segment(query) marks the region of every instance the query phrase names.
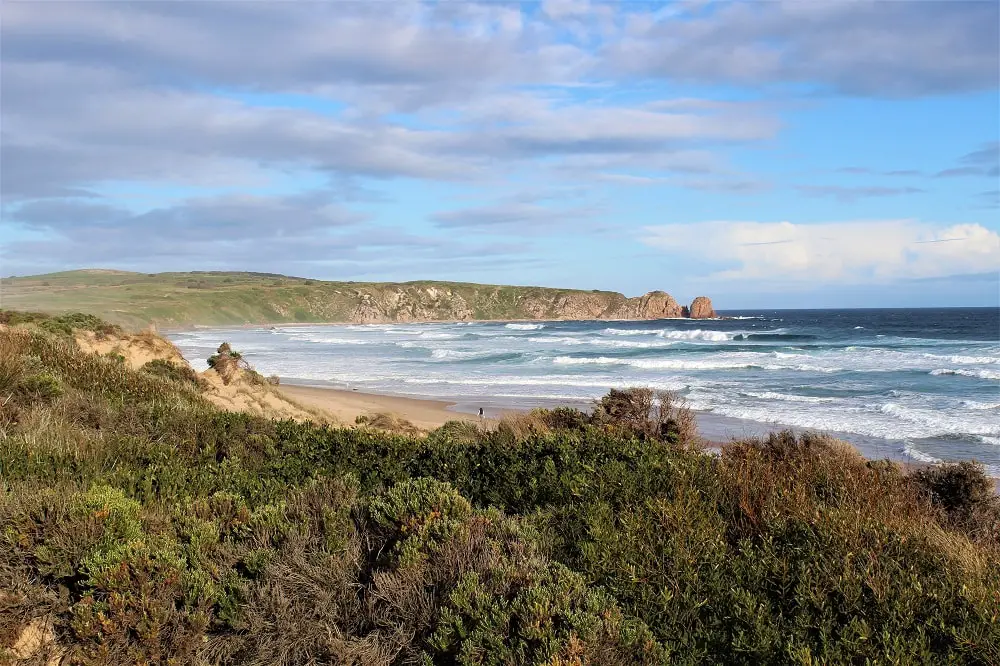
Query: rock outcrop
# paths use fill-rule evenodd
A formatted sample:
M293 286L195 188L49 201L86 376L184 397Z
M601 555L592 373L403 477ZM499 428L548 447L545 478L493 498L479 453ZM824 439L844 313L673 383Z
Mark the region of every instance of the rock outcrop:
M355 299L347 318L352 323L381 323L431 321L507 320L511 319L542 320L647 320L686 317L688 308L682 306L667 292L656 290L637 297L627 298L616 292L475 286L473 290L450 289L445 287L412 287L408 285L378 290L357 289L353 295ZM696 312L709 312L705 316L714 316L710 301L706 308L697 300Z
M702 319L715 318L718 316L714 310L710 298L703 296L699 296L694 299L688 311L687 316L693 319Z
M351 313L350 320L355 323L374 323L442 320L461 321L473 319L473 312L461 295L447 289L431 286L424 288L413 288L399 287L370 292L358 290L354 293L359 302Z
M662 291L652 291L640 297L629 298L618 308L603 318L616 319L635 319L639 320L650 319L676 318L682 316L682 308L670 294Z

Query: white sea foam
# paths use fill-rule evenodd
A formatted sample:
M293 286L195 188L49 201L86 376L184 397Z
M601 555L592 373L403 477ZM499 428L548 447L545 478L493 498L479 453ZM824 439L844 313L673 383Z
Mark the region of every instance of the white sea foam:
M996 423L986 415L975 417L973 415L957 413L951 410L909 406L896 403L885 403L878 407L879 412L893 417L902 423L915 424L922 429L922 436L934 436L968 434L978 436L1000 436L1000 423Z
M664 331L661 329L627 329L605 328L602 333L612 335L625 336L648 335L655 335Z
M434 349L431 354L432 358L446 360L459 360L480 357L485 355L483 352L467 351L448 349Z
M957 364L975 364L979 365L1000 364L1000 356L987 356L955 355L945 356L930 354L924 354L921 356L935 360L945 361Z
M835 398L806 396L786 394L771 391L757 392L747 391L742 393L747 396L770 400L775 400L787 402L814 403L821 403L834 402Z
M295 334L287 336L289 340L294 340L319 344L342 345L365 345L380 344L380 340L370 340L354 338L344 338L304 333L302 334ZM241 351L247 351L247 346L242 344Z
M967 409L978 411L987 410L1000 410L1000 403L988 403L971 400L963 400L960 405Z
M438 339L442 340L451 339L456 339L461 337L459 334L430 331L422 331L415 333L423 339Z
M1000 380L1000 371L989 370L985 369L968 369L960 368L958 369L938 369L932 370L929 374L937 376L944 375L954 375L970 377L982 379L995 380Z
M674 340L691 340L714 341L727 341L733 339L737 333L696 329L688 331L662 331L658 333L659 337Z
M755 331L735 331L729 332L713 330L694 329L688 330L664 329L627 329L607 328L601 332L605 334L617 336L631 336L654 335L662 338L674 340L690 340L723 341L731 340L738 336L744 336L754 333L775 334L780 333L784 329Z
M913 446L912 442L906 441L904 444L904 453L908 456L920 462L931 464L941 463L942 460L921 451Z
M501 336L511 340L525 340L533 344L552 344L575 345L581 345L591 343L596 341L577 337L559 336L535 336L531 337L511 336Z
M509 323L505 325L505 328L515 330L537 330L545 328L545 324L531 323Z
M435 377L397 376L384 381L417 385L441 385L476 386L490 388L500 386L509 388L522 386L527 387L541 386L548 387L571 387L591 390L583 394L582 397L597 397L611 388L618 388L640 386L678 391L688 387L683 380L667 378L639 381L610 377L600 377L589 379L584 377L560 375L550 375L545 377L479 376L451 376ZM370 378L363 375L337 377L338 381L350 382L363 381Z
M757 362L746 357L736 357L696 360L669 358L659 359L642 359L607 357L580 357L558 356L552 359L553 363L561 365L624 365L646 370L713 370L736 369L791 370L810 372L833 373L841 370L841 368L818 366L810 364L778 364Z

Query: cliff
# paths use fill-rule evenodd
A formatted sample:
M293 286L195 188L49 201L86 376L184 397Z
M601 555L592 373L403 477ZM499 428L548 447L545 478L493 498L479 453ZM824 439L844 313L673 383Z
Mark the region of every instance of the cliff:
M88 313L136 329L151 323L162 326L304 323L370 323L440 321L630 319L639 320L681 317L689 310L664 291L654 291L630 299L616 292L427 281L397 283L331 282L267 274L224 272L166 273L152 274L85 270L3 280L4 307L57 313L74 311ZM697 298L690 309L697 316L715 316L707 298L707 310Z

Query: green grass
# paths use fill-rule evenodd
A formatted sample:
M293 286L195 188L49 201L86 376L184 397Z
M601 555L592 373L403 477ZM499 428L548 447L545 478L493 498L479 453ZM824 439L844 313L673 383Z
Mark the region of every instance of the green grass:
M453 320L467 315L479 320L536 318L533 311L555 318L560 316L559 298L597 298L610 311L626 299L619 293L429 281L398 283L330 282L269 274L234 272L203 272L146 274L117 271L81 270L26 277L4 278L2 286L2 307L55 313L84 312L133 329L152 323L164 326L255 324L309 322L350 322L365 293L379 304L387 317ZM428 289L450 293L466 304L463 308L455 298L434 299ZM402 294L404 307L392 306L396 294ZM525 307L530 302L541 304L535 308Z
M647 393L611 393L593 413L538 410L488 430L456 422L422 437L389 434L368 428L334 428L217 411L202 398L197 385L160 367L132 370L113 359L82 354L68 337L35 320L0 333L0 660L30 622L49 618L55 650L69 663L244 664L356 663L477 664L983 664L1000 662L1000 511L975 464L906 476L890 463L866 461L845 445L823 437L783 435L734 443L716 457L695 450L679 404L649 415Z

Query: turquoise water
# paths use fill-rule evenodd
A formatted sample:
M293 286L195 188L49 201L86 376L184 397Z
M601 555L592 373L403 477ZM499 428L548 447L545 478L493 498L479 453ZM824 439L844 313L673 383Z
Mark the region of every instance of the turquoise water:
M974 458L986 464L993 475L1000 476L1000 309L955 309L742 311L724 313L729 319L694 320L348 325L305 325L271 328L198 329L169 336L197 367L225 339L264 374L278 374L287 382L355 388L361 391L454 400L467 409L586 403L613 387L640 385L677 391L699 412L703 431L714 438L757 432L782 425L832 432L858 445L867 454L928 462Z

